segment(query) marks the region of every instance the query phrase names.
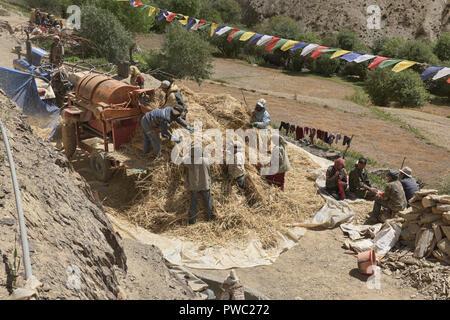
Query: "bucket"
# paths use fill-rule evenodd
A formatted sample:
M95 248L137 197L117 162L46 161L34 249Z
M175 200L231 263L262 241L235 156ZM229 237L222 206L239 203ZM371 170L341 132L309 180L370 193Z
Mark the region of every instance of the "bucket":
M375 251L372 248L371 250L364 252L358 254L357 258L358 264L358 268L361 274L368 275L372 275L375 273L376 269L377 262L376 261Z

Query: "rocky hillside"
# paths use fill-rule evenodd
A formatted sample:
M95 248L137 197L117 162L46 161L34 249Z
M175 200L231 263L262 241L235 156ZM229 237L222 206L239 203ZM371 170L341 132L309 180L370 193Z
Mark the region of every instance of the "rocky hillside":
M400 37L408 39L413 39L419 36L426 36L433 40L442 32L450 32L450 3L446 0L381 0L375 1L345 0L237 0L244 6L245 19L254 23L260 22L275 15L281 14L289 16L296 20L303 29L310 32L327 33L337 32L344 28L353 30L369 43L382 36L395 37ZM378 4L381 10L381 30L367 30L367 24L368 15L366 12L367 6Z
M40 299L191 299L195 294L184 284L179 282L170 274L159 250L155 248L142 246L129 241L124 246L120 237L114 230L105 213L96 205L89 187L84 179L72 169L66 157L55 150L51 144L33 135L24 115L20 111L17 106L5 97L0 89L0 118L7 130L10 144L15 162L17 176L20 188L29 241L33 274L44 285L40 290ZM16 248L21 260L22 254L14 193L9 165L3 140L0 136L0 300L7 298L14 288L23 286L24 269L22 262L17 273L18 277L17 282L13 283L13 274L10 270L14 265L14 249Z

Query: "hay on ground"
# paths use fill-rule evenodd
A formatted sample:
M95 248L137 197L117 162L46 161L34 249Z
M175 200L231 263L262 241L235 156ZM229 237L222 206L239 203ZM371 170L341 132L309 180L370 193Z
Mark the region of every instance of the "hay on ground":
M211 191L217 220L207 223L202 202L200 198L198 223L192 226L187 225L190 196L184 187L184 168L171 162L170 155L174 144L164 141L161 158L153 162L146 160L146 164L149 170L137 183L138 195L135 201L129 206L116 212L125 216L132 222L153 232L197 242L207 246L234 244L244 245L251 237L256 236L268 248L277 245L277 231L287 231L287 224L301 222L313 216L325 203L318 193L313 182L307 178L307 170L319 168L306 155L294 147L289 147L288 152L292 168L286 175L285 192L269 184L259 175L256 167L246 163L247 175L245 192L241 193L228 176L226 165L213 165L211 170L212 182ZM203 129L218 128L224 133L226 129L249 128L250 115L242 104L229 95L220 95L216 96L196 94L189 90L183 88L183 94L189 109L187 121L191 124L195 121L203 121ZM125 153L130 157L135 157L142 161L142 134L139 128L132 142L125 146L121 152Z

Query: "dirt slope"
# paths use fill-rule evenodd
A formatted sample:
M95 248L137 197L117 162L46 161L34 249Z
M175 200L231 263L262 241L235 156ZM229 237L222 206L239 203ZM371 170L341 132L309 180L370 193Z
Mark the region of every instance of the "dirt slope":
M434 40L442 31L450 31L449 21L450 17L450 4L445 0L427 0L423 1L417 0L402 0L394 1L390 0L370 1L344 0L279 0L275 1L267 0L238 0L243 5L246 16L246 21L259 22L278 14L287 15L295 19L304 30L322 33L333 33L345 28L356 31L364 40L370 43L377 38L382 36L397 37L412 39L418 36L424 35ZM374 3L380 6L382 18L380 30L368 30L366 8Z
M25 117L16 106L0 93L0 103L1 119L7 129L20 188L30 247L33 273L44 285L40 293L40 299L114 299L118 298L139 299L191 299L195 296L188 287L171 276L159 250L128 241L123 245L120 236L116 234L104 212L94 202L92 193L85 180L71 168L65 156L55 150L52 145L33 135ZM14 248L17 248L20 261L22 255L15 200L10 171L3 141L0 137L0 254L3 263L0 267L0 300L8 297L12 288L11 277L8 271L8 263L13 263ZM80 269L80 286L70 289L67 284L70 269L75 270ZM23 286L24 269L21 263L18 274L17 286Z

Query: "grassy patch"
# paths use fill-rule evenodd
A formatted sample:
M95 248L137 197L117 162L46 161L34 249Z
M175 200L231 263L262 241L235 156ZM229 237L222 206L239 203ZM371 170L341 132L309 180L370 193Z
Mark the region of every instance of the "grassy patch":
M219 79L213 78L214 79L210 79L216 82L218 82L224 84L228 84L228 82L227 81L223 79Z
M2 5L4 9L18 13L22 13L27 15L31 12L27 9L29 9L29 4L28 6L27 0L0 0L0 5Z

